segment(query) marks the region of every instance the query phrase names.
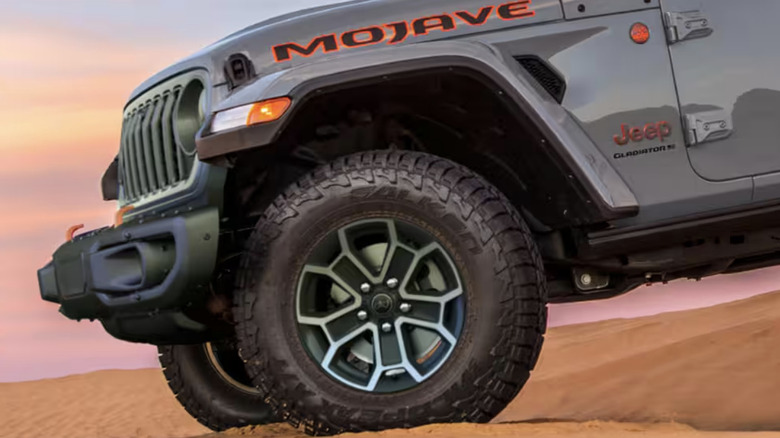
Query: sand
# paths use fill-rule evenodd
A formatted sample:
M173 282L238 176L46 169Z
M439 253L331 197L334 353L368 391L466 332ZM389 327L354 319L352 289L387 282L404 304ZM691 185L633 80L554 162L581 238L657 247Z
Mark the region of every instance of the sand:
M125 371L102 371L86 374L29 382L0 384L0 437L17 438L51 438L182 437L206 434L210 431L192 419L181 407L168 388L162 373L155 369Z
M601 419L632 422L675 421L706 430L780 430L780 294L774 293L714 307L629 320L616 320L554 329L528 385L495 421L518 421L543 418L578 420Z
M491 425L433 425L415 429L364 434L360 437L440 438L541 436L602 437L779 437L780 427L780 292L709 308L627 320L615 320L551 329L538 367L522 394ZM213 434L189 417L172 397L159 370L109 371L30 382L0 384L0 437L81 437L212 437L227 438L231 436L289 438L305 436L300 432L282 424Z

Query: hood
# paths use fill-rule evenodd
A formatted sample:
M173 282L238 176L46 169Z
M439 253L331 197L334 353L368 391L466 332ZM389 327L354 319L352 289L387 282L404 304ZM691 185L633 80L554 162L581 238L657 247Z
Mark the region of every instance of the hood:
M184 71L197 68L209 70L213 86L225 84L224 64L231 55L242 54L251 60L258 77L347 52L351 53L387 45L398 45L453 38L460 38L475 33L528 25L559 18L561 14L560 0L424 0L355 0L290 13L263 21L232 34L162 71L145 82L135 90L130 100L152 86Z

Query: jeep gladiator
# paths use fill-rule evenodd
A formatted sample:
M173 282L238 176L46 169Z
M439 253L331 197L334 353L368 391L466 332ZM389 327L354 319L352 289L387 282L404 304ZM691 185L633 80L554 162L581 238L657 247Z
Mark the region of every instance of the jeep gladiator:
M98 319L115 338L158 345L162 367L170 387L188 412L213 430L285 420L313 435L458 421L487 422L520 392L538 358L546 326L547 303L613 298L645 284L737 272L780 264L780 75L780 49L773 31L780 17L780 1L686 0L359 0L290 13L248 27L163 70L139 86L125 104L119 153L102 178L103 198L119 202L115 224L78 235L72 227L50 263L38 272L41 295L70 319Z

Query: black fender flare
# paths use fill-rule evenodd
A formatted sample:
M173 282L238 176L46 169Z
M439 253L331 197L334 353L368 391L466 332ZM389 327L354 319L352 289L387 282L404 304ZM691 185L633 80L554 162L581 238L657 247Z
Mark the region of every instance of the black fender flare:
M292 98L292 106L281 119L273 122L211 134L210 129L211 117L196 138L198 156L202 161L218 163L227 155L273 144L310 98L319 94L325 89L373 79L382 80L396 75L441 68L464 70L481 77L515 110L529 118L538 131L540 141L547 144L558 165L583 195L592 213L586 222L606 221L635 215L638 211L637 199L623 180L572 116L551 97L519 66L506 63L504 58L489 46L481 43L465 41L441 41L423 44L385 48L349 55L336 55L308 64L259 76L256 80L239 89L215 107L213 113L267 99L285 96Z

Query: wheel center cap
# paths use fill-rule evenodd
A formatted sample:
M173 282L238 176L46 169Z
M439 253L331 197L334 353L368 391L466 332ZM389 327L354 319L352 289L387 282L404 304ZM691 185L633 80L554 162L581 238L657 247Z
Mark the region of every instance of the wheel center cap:
M373 311L379 314L385 314L391 311L393 307L393 300L390 295L384 293L380 293L373 297L371 304Z

